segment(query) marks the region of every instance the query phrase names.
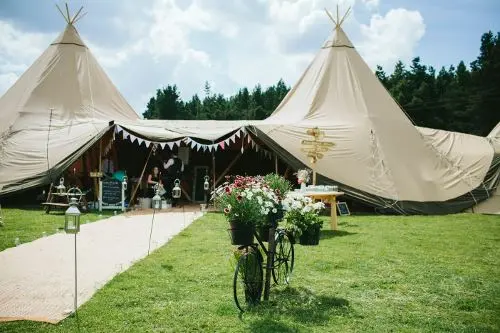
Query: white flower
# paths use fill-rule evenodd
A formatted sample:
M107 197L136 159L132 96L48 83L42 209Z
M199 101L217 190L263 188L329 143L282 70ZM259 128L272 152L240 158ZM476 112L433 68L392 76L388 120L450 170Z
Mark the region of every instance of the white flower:
M272 211L273 213L277 213L277 209L275 208L273 208Z

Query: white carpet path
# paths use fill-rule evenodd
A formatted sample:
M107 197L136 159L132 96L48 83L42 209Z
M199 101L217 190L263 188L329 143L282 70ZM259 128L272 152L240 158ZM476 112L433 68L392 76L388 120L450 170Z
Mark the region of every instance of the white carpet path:
M68 316L67 310L72 310L74 306L74 235L59 233L0 252L0 321L19 320L32 320L56 323ZM82 225L77 239L78 267L78 307L88 301L97 290L119 273L129 268L134 262L147 256L152 215L140 215L130 216L118 215L98 222ZM199 212L170 212L168 213L157 213L155 217L151 243L151 252L163 245L196 219L203 215Z

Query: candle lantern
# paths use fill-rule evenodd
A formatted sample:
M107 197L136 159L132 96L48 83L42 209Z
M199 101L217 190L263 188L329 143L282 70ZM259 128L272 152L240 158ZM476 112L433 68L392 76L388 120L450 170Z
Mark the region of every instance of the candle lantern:
M78 206L77 199L73 197L70 201L70 205L68 209L66 210L65 215L65 225L64 229L66 233L73 234L77 234L80 230L80 216L81 214L78 208Z
M160 209L161 205L161 198L159 194L159 192L158 185L155 185L155 195L152 199L153 208L156 209L154 210Z
M209 181L209 176L207 175L203 178L205 179L204 184L204 190L207 191L208 191L210 186Z
M176 199L180 198L181 196L180 180L178 179L177 178L174 182L174 186L172 192L172 197Z
M56 188L58 193L60 194L64 194L66 189L65 185L64 184L64 177L62 177L61 176L60 181L59 185Z

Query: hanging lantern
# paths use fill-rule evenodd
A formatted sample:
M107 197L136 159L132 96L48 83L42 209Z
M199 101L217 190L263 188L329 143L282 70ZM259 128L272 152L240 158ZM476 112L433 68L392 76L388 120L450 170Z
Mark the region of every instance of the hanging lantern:
M209 178L210 179L208 175L207 175L203 178L205 179L204 184L204 190L207 191L208 191L210 186L209 182Z
M125 190L127 189L128 177L126 176L124 176L122 182L123 189Z
M153 208L156 210L161 208L161 198L159 194L158 185L155 185L155 195L152 199Z
M178 179L177 178L174 182L174 186L172 192L172 197L176 199L180 198L181 196L180 180Z
M56 188L58 193L60 194L64 194L66 189L66 187L64 185L64 177L62 177L61 176L60 181L59 185Z
M75 234L79 232L80 230L80 216L81 214L78 208L77 198L72 197L70 201L70 205L68 209L66 210L65 215L65 224L64 228L65 232L71 234Z

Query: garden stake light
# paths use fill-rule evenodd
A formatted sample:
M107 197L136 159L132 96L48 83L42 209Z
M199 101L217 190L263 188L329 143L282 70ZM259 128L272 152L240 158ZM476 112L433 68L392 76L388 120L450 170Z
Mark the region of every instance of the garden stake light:
M69 208L65 211L65 225L64 229L66 233L75 235L74 240L74 253L75 255L74 259L75 270L74 268L75 276L75 281L74 304L74 312L77 317L77 255L77 234L80 230L80 216L81 214L78 208L77 199L73 197L71 199Z

